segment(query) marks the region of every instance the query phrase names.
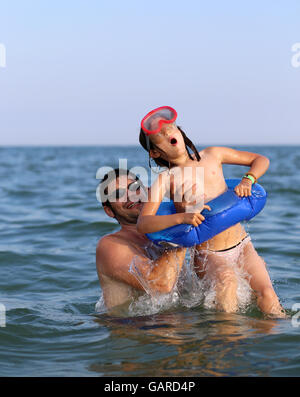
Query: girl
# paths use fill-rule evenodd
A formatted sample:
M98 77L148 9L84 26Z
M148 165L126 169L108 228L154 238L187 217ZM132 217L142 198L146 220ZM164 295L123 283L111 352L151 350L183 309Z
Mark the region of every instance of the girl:
M144 204L139 217L137 227L140 233L152 233L182 223L197 226L205 219L201 212L205 208L210 210L209 206L205 204L226 191L227 187L222 170L222 164L234 164L250 167L249 172L243 176L242 180L235 189L236 194L242 197L251 195L251 185L268 170L269 161L266 157L254 153L223 147L209 147L198 152L194 145L180 128L175 125L177 114L173 108L166 106L152 110L142 120L139 140L144 149L149 153L149 166L151 157L160 166L166 167L167 170L161 173L150 189L150 199ZM237 278L233 267L233 263L244 266L250 285L257 297L257 304L263 312L280 317L285 315L274 290L263 259L259 256L253 246L250 238L240 223L217 235L208 241L195 247L194 267L197 274L201 279L205 276L216 283L216 304L218 309L228 312L234 312L238 309L237 292ZM177 210L176 214L171 215L155 216L160 204L167 193L174 202ZM187 169L191 170L189 178L184 178Z

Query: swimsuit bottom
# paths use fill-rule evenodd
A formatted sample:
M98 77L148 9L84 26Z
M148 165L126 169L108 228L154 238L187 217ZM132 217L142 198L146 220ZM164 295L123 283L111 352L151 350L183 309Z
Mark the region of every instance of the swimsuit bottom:
M196 254L199 259L202 258L203 261L207 263L207 261L220 262L220 265L225 264L232 264L239 263L241 259L241 256L243 252L244 246L251 241L250 235L246 235L239 243L232 247L222 250L217 251L206 249L199 249Z
M220 253L232 250L239 246L240 245L247 239L247 241L250 241L251 239L250 235L247 234L240 242L233 246L226 249L221 250L217 250L203 249L205 250L216 253Z

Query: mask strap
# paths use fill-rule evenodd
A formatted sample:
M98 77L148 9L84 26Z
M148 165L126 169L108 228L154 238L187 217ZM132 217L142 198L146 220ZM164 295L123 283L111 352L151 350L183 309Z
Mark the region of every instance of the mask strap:
M149 163L148 161L149 167L153 173L154 172L156 174L160 174L161 172L162 171L158 171L158 172L154 170L154 167L153 169L151 164L150 149L150 141L149 136L145 134L146 140L147 152L148 150L149 156ZM170 168L170 161L169 163L169 170Z
M149 136L145 134L146 140L147 150L149 154L150 151L150 141Z

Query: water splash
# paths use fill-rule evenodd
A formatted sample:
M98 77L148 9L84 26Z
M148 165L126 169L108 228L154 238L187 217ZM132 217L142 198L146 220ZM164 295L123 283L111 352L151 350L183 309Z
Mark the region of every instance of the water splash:
M119 311L119 315L122 313L128 316L139 316L150 315L178 309L188 309L201 306L207 309L217 310L216 299L216 281L205 276L201 280L197 275L193 266L194 254L194 249L188 249L185 260L176 284L170 293L160 293L151 288L151 284L143 277L138 265L137 261L133 260L130 270L132 274L136 277L144 288L146 293L127 303L127 309L125 314L123 304ZM237 296L239 311L244 313L252 302L253 294L244 270L240 263L234 262L231 265L236 275L237 281ZM96 312L103 313L107 312L102 295L96 305ZM115 307L114 313L117 312Z

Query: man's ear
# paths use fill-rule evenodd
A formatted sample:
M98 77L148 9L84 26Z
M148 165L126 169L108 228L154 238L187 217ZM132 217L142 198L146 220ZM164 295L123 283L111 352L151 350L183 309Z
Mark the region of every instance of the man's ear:
M113 211L109 206L105 205L104 204L103 208L106 213L109 217L115 218L115 215Z
M156 150L154 149L150 149L149 153L150 157L156 159L154 158L158 158L160 157L160 153Z

